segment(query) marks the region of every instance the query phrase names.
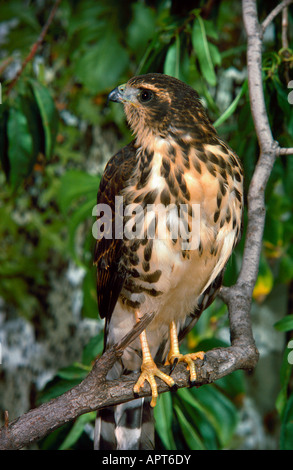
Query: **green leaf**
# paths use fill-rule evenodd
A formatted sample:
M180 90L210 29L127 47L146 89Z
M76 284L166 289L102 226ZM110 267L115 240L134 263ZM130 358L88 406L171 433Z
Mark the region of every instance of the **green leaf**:
M57 378L56 382L54 381L46 386L46 388L40 395L38 399L39 404L40 403L44 403L48 401L61 395L77 385L80 384L81 380L80 378L70 380L66 379L66 380L62 379L62 380Z
M25 4L22 5L22 8L20 8L20 4L17 2L11 1L13 2L7 2L6 8L4 8L4 13L1 7L1 12L2 22L5 17L9 19L17 17L18 21L28 25L37 33L41 32L40 31L40 25L36 18L36 11L33 7L33 5ZM4 14L2 17L2 12Z
M285 120L290 120L291 117L292 119L292 106L289 102L288 97L288 89L280 82L279 78L273 76L272 82L277 92L277 97L278 103L281 109L284 114L284 118L288 118ZM291 133L292 135L292 133L291 125L288 129Z
M293 393L288 400L284 414L284 415L281 426L280 443L280 450L293 450Z
M209 45L206 34L205 25L204 21L199 15L194 21L193 25L192 34L192 41L193 47L199 62L201 72L206 80L211 86L215 86L217 82L216 73L215 75L214 66Z
M293 314L290 314L280 320L274 324L274 327L279 331L289 331L293 330Z
M195 399L193 395L189 389L181 389L176 393L176 398L179 402L180 409L181 409L185 416L187 416L190 424L198 434L203 444L204 448L211 450L218 449L218 445L216 433L214 428L210 422L207 418L205 408Z
M188 445L189 449L196 450L203 450L205 449L204 445L195 429L194 428L186 418L184 414L178 405L174 405L176 406L174 408L176 413L181 430Z
M81 364L75 363L65 368L59 369L56 375L62 379L67 380L78 380L82 381L89 372L90 368L86 366Z
M98 313L97 297L96 282L96 267L92 266L91 268L88 268L85 276L83 282L83 307L82 312L84 317L97 319Z
M91 412L85 414L78 417L75 422L70 431L61 445L60 444L59 450L61 450L70 449L78 440L82 434L83 433L85 424L86 424L95 420L96 416L96 412Z
M153 37L145 51L144 55L141 59L136 71L136 75L144 74L155 68L157 63L163 59L163 54L165 54L165 45L160 39L159 33L156 33Z
M142 53L144 52L148 42L153 36L155 32L155 17L154 10L142 3L137 2L132 5L133 12L133 16L132 20L127 29L127 44L131 51L135 51L138 57L141 57Z
M172 425L173 409L172 398L170 392L165 393L160 395L160 397L156 406L154 409L154 414L156 425L156 430L162 442L167 450L176 450L176 446L173 435L172 430Z
M54 148L58 127L58 122L59 116L52 97L48 89L35 80L30 79L29 82L32 88L33 93L41 116L45 139L45 156L49 159L52 155Z
M288 398L288 386L291 378L293 366L293 340L290 340L284 352L283 357L280 374L280 381L281 389L278 395L276 402L276 408L281 418L283 416L286 406Z
M121 45L113 32L109 34L99 40L98 43L87 48L76 63L75 68L76 74L79 79L88 89L92 93L98 94L114 87L121 78L122 75L126 69L129 60L127 51Z
M33 153L33 144L32 137L30 133L26 117L20 110L14 108L10 108L7 127L8 141L8 154L10 167L9 178L11 184L14 189L18 187L24 178L28 176L32 169L35 162L35 156Z
M45 139L44 130L42 125L42 121L38 107L36 102L32 94L28 93L27 95L20 95L19 98L20 107L22 111L26 117L28 125L29 130L33 140L33 153L35 160L40 152L45 154Z
M9 179L9 171L10 169L8 153L8 147L7 126L9 111L8 106L4 103L5 104L0 105L0 162L2 166L2 168L5 174L7 182Z
M213 124L216 128L223 124L235 111L236 110L240 100L242 97L246 92L248 88L248 82L249 81L245 80L238 94L232 102L220 117Z
M85 172L73 170L69 170L62 176L61 182L60 191L58 195L58 200L61 209L64 214L68 213L69 208L72 203L76 200L82 197L92 198L94 195L95 199L99 186L100 180L100 176L94 176L89 174Z
M217 380L217 385L223 392L227 396L235 400L239 400L240 397L244 395L246 391L245 382L245 376L243 370L237 370L232 373Z
M221 65L222 59L221 55L218 48L215 44L209 43L209 49L212 61L214 65Z
M218 439L223 448L228 443L232 436L237 423L237 410L231 401L220 391L213 386L208 385L196 390L191 388L189 398L185 393L184 399L189 401L189 404L202 411L206 417L206 418L216 431Z
M82 361L83 364L89 365L96 359L98 355L102 354L104 339L102 331L101 333L91 338L87 345L85 346L83 350Z
M285 283L289 283L293 278L293 261L292 257L285 254L281 259L280 262L279 278L280 282Z
M176 35L176 39L174 43L169 47L166 57L164 65L164 73L166 74L174 77L180 79L180 39L179 35Z
M92 218L92 210L96 203L96 193L94 197L79 205L79 207L70 215L68 227L69 233L69 248L77 263L81 262L80 261L75 249L75 242L76 232L79 225L87 219Z

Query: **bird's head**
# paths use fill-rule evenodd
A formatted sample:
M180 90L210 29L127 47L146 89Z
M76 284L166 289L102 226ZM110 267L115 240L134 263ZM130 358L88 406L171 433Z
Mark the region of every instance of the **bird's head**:
M150 74L142 75L131 78L127 83L119 86L110 92L108 100L116 102L123 103L127 120L130 126L137 138L138 144L146 143L152 138L158 136L165 138L169 133L193 133L197 131L199 127L212 127L197 93L197 92L183 82L173 77L167 75L155 73Z

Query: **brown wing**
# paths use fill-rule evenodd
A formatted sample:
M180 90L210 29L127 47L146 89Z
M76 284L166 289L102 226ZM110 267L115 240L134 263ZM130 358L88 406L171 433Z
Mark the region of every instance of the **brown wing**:
M112 210L100 214L100 219L103 215L105 221L105 215L111 214L110 218L105 225L112 230L110 238L103 237L97 240L95 251L94 262L97 267L97 293L99 312L101 318L106 317L108 325L124 281L127 274L120 263L123 246L122 234L115 234L115 219L118 215L115 206L115 196L120 196L124 188L128 186L130 179L135 168L136 158L136 149L133 143L130 143L110 159L106 166L100 185L97 197L97 204L106 204Z

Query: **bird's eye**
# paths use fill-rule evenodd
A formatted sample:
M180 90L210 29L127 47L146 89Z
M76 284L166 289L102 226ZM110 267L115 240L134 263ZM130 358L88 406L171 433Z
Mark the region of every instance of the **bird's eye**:
M142 90L139 96L139 100L141 103L145 103L151 100L153 96L153 93L149 90Z

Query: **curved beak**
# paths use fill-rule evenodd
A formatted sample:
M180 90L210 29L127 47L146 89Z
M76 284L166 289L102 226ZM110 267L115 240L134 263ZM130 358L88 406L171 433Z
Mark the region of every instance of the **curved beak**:
M125 99L123 96L123 93L125 85L121 85L117 87L110 92L107 99L107 104L110 100L111 101L120 103L126 100Z

